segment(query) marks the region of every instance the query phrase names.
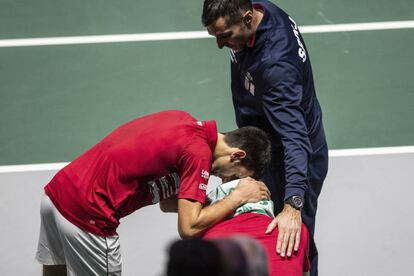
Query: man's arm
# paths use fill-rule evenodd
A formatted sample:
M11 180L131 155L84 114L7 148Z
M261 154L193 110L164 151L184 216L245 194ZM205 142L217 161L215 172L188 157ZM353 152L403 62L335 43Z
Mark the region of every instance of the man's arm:
M286 183L285 190L285 200L293 196L299 196L303 198L307 189L307 176L310 152L311 148L308 131L304 115L306 111L302 109L301 104L304 96L303 91L304 81L305 63L306 59L302 59L298 54L299 45L291 30L287 29L279 29L280 34L279 38L282 42L275 45L289 45L289 47L279 49L275 49L275 55L264 74L263 78L267 88L262 98L264 110L266 116L273 128L280 136L284 151L284 156L285 178ZM293 208L286 203L282 211L268 227L267 234L277 226L279 228L279 232L276 249L283 256L291 256L293 249L298 250L300 240L301 218L300 210Z
M284 151L285 185L285 200L293 196L299 196L303 198L307 189L307 174L310 149L310 143L303 113L304 113L300 106L300 101L303 95L302 86L299 80L299 76L295 76L296 70L291 64L285 63L283 68L274 68L272 76L268 78L273 80L274 84L269 89L263 97L263 105L266 116L274 129L280 136ZM284 204L284 208L276 217L269 226L266 233L270 233L277 226L279 231L276 247L276 251L282 256L291 256L293 250L299 250L301 225L302 221L300 210L296 210L288 204ZM284 73L288 76L279 76Z
M270 199L270 193L264 183L255 180L251 178L243 178L234 191L228 196L216 203L205 207L199 202L186 199L178 199L178 230L181 237L186 238L200 236L205 230L224 219L241 205L250 202L257 202L264 199Z

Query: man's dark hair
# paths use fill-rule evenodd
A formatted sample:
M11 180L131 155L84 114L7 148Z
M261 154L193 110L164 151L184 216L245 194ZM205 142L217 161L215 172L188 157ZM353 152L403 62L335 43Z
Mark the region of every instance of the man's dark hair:
M251 0L205 0L203 6L202 20L202 24L206 27L212 24L221 17L225 17L227 25L231 25L240 22L242 19L242 13L252 9L252 5Z
M180 240L175 242L170 246L169 253L169 259L166 272L167 276L212 276L210 275L224 276L228 275L226 265L221 255L219 248L214 244L212 242L199 239L189 239L185 240Z
M256 127L249 126L247 127L243 127L223 134L225 135L224 140L228 146L238 148L246 152L246 157L241 160L241 164L246 167L250 170L254 171L254 178L260 178L269 164L271 159L271 145L267 134L262 130Z

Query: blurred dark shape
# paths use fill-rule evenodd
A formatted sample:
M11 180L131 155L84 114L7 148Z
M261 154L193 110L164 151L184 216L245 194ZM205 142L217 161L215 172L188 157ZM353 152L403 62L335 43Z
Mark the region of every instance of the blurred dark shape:
M166 275L169 276L262 276L269 276L268 272L266 254L261 245L253 239L245 236L233 236L235 237L207 240L195 239L179 240L173 243L170 247Z
M169 260L167 266L167 276L211 276L215 275L220 276L228 276L223 259L217 246L211 242L199 239L188 239L176 241L172 244L169 250Z

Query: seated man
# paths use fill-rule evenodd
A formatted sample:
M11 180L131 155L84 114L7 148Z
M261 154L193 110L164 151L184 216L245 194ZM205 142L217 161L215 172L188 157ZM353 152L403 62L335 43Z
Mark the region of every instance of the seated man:
M278 232L276 227L271 234L265 234L267 227L274 217L273 208L273 202L270 200L264 200L254 203L247 203L239 207L230 218L222 221L208 229L203 235L203 239L223 238L235 235L246 235L255 239L261 243L267 252L268 268L271 276L300 276L309 271L308 251L309 249L309 234L304 224L302 224L301 239L301 245L297 253L290 257L284 258L276 253L276 243ZM218 186L218 187L207 195L208 200L212 207L231 194L236 188L240 180L234 180Z
M121 275L120 243L116 231L120 219L145 206L153 204L174 201L178 204L178 229L183 237L198 236L207 228L222 220L242 204L269 198L269 192L264 184L249 178L243 179L232 194L213 206L204 207L207 183L211 171L221 177L247 177L263 171L270 161L270 143L265 132L253 127L242 128L223 134L217 132L216 123L212 121L200 122L187 113L182 111L164 111L139 118L122 125L57 173L45 188L45 194L41 206L41 227L38 248L36 256L38 261L43 264L43 275Z

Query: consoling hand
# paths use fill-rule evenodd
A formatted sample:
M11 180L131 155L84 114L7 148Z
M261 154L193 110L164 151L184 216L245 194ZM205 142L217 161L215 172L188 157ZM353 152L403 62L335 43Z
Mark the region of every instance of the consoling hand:
M297 251L299 250L300 239L301 235L301 223L302 225L301 211L294 208L288 204L284 204L284 208L268 226L265 234L271 233L277 226L279 231L278 234L276 248L277 253L283 257L288 256L289 258L292 254L292 250Z
M263 200L269 200L270 198L270 192L265 184L262 182L249 177L247 177L240 180L233 193L236 193L242 200L242 204L257 202Z

